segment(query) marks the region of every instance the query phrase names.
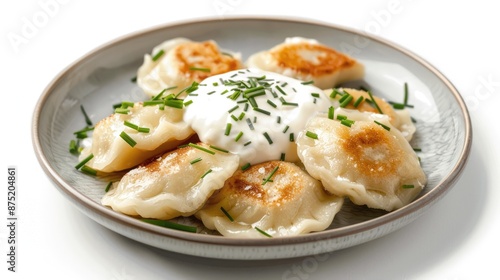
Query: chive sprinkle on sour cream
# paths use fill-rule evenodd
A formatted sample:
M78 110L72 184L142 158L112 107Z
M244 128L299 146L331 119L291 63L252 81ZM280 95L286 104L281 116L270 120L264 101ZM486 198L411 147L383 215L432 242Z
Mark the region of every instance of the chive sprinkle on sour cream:
M328 112L331 105L330 101L326 95L317 93L322 91L311 83L307 83L275 73L252 69L245 69L212 76L203 81L204 86L198 88L185 98L184 102L189 102L189 106L185 108L184 118L197 133L201 141L221 148L240 156L242 164L249 163L253 164L271 160L279 160L284 153L290 162L298 159L295 142L290 140L296 135L303 130L308 120L318 112Z

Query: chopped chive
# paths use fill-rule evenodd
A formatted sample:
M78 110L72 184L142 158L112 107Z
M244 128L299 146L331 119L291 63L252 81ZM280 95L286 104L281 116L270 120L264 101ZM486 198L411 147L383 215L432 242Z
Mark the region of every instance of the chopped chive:
M242 120L244 118L245 114L245 112L241 112L239 116L238 115L238 120Z
M356 108L359 106L364 99L364 98L365 97L361 96L354 102L353 106Z
M228 110L228 113L231 113L239 108L239 106L237 105L232 108Z
M189 226L172 222L163 220L149 219L141 219L141 221L159 226L171 229L179 230L188 232L195 233L197 232L197 228L192 226Z
M417 120L415 118L411 117L410 116L412 123L417 123Z
M285 133L288 131L289 127L287 124L282 132Z
M292 142L296 141L295 140L294 137L294 133L290 133L289 137L289 141Z
M210 145L209 147L215 150L226 153L229 153L229 151L222 148L216 146Z
M194 148L195 148L208 153L214 155L215 153L215 152L201 146L193 143L189 143L188 146Z
M201 179L202 179L210 173L212 172L212 169L208 169L201 177Z
M253 108L257 108L258 106L257 102L256 102L255 98L251 97L249 97L248 100L250 104Z
M408 89L408 85L405 81L404 86L404 103L402 104L407 105L408 101L408 97L409 93Z
M390 127L379 122L375 120L374 121L375 123L383 127L385 130L390 131Z
M191 162L190 160L190 163L192 165L203 160L201 159L203 158L199 157L195 159L194 158Z
M380 114L383 114L382 110L380 108L376 102L371 92L372 91L367 91L367 92L369 95L370 99L372 102L372 103Z
M332 88L332 93L330 94L330 98L334 99L337 95L341 95L341 96L343 95L340 91L335 88L333 90Z
M88 116L83 106L84 105L80 105L81 112L83 113L85 120L85 121L88 126L92 126L92 122Z
M254 228L260 233L267 237L271 238L273 237L266 232L257 227Z
M129 109L123 108L116 108L114 112L118 114L127 114L131 111Z
M91 154L88 156L76 165L75 168L78 170L79 169L92 159L94 156L95 155Z
M119 107L124 108L125 108L125 109L129 107L134 107L135 104L133 102L127 101L123 101L122 103L121 101L121 106Z
M243 132L240 131L235 138L235 142L238 142L241 137L243 136Z
M231 123L227 123L226 126L224 135L225 134L227 136L229 135L232 127L232 124Z
M392 105L394 109L398 109L401 110L405 108L405 105L400 103L396 103L392 102Z
M152 58L152 61L157 61L165 52L163 49L161 50L155 54Z
M88 175L95 176L97 175L97 170L94 169L86 165L85 165L81 167L80 171L81 171L86 174Z
M318 135L316 133L309 131L307 131L306 134L307 137L314 139L318 139Z
M406 185L402 185L402 188L407 189L414 188L414 185L408 185L404 184Z
M132 147L133 147L138 143L130 137L126 132L122 131L120 134L120 137L128 144Z
M249 141L245 143L244 146L247 146L251 144L251 141Z
M169 99L165 101L165 105L171 107L179 109L182 109L184 105L183 100L181 99Z
M186 107L193 103L193 100L189 100L183 103L185 104L182 104Z
M241 167L241 170L245 171L246 170L251 167L251 164L249 163L247 163Z
M75 155L79 153L78 149L79 147L79 146L76 140L74 140L74 139L70 141L69 147L69 151L71 154L75 154Z
M276 172L278 170L279 166L276 166L264 179L262 185L264 185L271 180L272 177Z
M281 122L281 116L277 116L277 123L280 124Z
M312 96L316 98L319 98L320 96L320 94L318 93L311 93L311 97Z
M138 130L139 126L135 124L128 122L130 121L125 120L124 123L124 125L131 128L135 130Z
M343 120L347 119L347 116L338 114L337 116L337 120Z
M110 182L108 182L107 186L106 184L105 192L108 192L110 189L113 183L111 180Z
M262 108L254 107L253 110L258 112L261 113L265 114L266 115L271 115L271 113L269 111L261 109Z
M143 104L144 107L149 106L162 105L166 102L163 100L146 100L148 101L144 101Z
M208 68L198 67L189 67L189 70L194 71L210 72L212 71Z
M238 121L238 118L235 116L231 114L231 116L230 116L234 121Z
M268 101L266 102L274 108L275 108L278 106L270 100L266 100Z
M280 86L276 85L275 87L281 94L286 95L287 95L285 92Z
M333 120L334 118L334 107L332 106L330 106L328 112L328 118Z
M420 152L423 150L420 148L414 148L412 149L416 152Z
M354 122L353 120L344 119L343 121L342 119L340 123L343 125L348 126L346 127L351 127Z
M285 153L281 153L280 157L280 161L285 161L285 156L286 154Z
M269 144L273 144L273 142L268 133L266 132L263 133L263 134L266 139L267 140Z
M137 82L137 76L135 76L131 78L130 81L133 83Z
M300 83L303 85L309 85L314 83L314 81L312 80L308 81L307 81Z
M344 96L347 97L340 103L340 107L343 108L345 107L352 101L353 97L352 95L344 95L342 98L344 98Z
M232 222L234 221L234 220L228 212L221 206L220 209L228 219Z

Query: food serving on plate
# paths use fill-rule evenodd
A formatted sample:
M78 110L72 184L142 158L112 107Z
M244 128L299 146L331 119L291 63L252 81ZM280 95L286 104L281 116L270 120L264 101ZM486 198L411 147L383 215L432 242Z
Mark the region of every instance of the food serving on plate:
M77 169L94 174L124 172L118 181L110 182L101 202L116 211L152 222L186 216L197 218L209 229L231 237L278 237L296 235L328 229L347 197L355 204L390 211L400 208L411 202L425 186L426 178L414 149L408 144L416 130L404 103L393 105L365 90L338 87L341 82L361 79L364 66L353 59L311 39L291 38L270 50L252 54L244 66L239 53L220 51L215 41L194 42L182 37L165 42L154 49L151 55L146 55L137 77L138 84L151 99L140 102L123 102L115 109L115 113L96 124L90 137L83 142Z

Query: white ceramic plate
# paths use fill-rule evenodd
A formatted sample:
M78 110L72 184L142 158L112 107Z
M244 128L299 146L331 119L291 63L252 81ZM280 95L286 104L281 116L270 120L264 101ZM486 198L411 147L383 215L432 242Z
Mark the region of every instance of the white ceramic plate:
M72 64L51 82L43 93L36 107L33 120L33 138L34 148L42 167L58 189L81 211L102 225L125 236L152 246L175 252L212 258L233 259L266 259L289 258L322 253L345 248L369 241L401 228L414 220L446 194L458 178L467 160L472 140L470 119L462 98L449 81L432 66L411 52L384 40L355 31L322 23L293 19L259 18L228 18L223 20L213 18L158 27L117 39L96 49ZM419 155L428 178L428 185L417 199L405 207L389 213L356 206L348 203L336 217L330 228L324 231L291 238L237 239L214 235L189 233L151 225L113 211L101 205L100 200L104 193L106 181L85 175L73 168L79 160L68 152L68 146L74 132L85 125L79 105L84 106L94 123L111 113L113 104L126 100L138 101L147 98L138 87L129 80L135 76L145 53L150 53L153 47L170 38L185 37L197 41L213 39L223 48L241 52L245 60L251 54L271 47L293 36L312 38L357 58L366 65L366 78L352 85L369 87L375 94L394 101L402 102L404 82L408 83L410 90L410 103L415 106L411 113L416 120L417 132L411 145L424 149Z

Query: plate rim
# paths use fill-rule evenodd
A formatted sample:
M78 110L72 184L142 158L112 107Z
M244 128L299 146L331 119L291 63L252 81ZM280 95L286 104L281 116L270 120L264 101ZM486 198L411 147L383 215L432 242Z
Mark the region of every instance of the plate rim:
M46 175L50 178L53 184L69 199L105 218L133 228L142 231L169 238L210 245L237 246L238 248L250 246L257 247L263 246L268 247L289 245L314 242L358 234L401 219L421 209L426 209L441 199L455 184L462 174L470 155L472 143L472 128L470 115L464 100L459 92L447 77L442 74L437 68L415 53L389 40L353 28L302 17L278 16L257 16L226 16L222 18L215 16L201 17L185 20L179 20L157 25L120 36L96 47L83 55L61 70L50 82L42 92L35 106L32 119L32 144L37 158ZM456 101L461 113L461 118L464 124L464 144L460 151L457 162L451 168L448 176L439 181L433 189L404 207L375 218L359 223L331 230L311 233L295 237L284 237L267 239L230 238L221 236L203 235L196 233L188 233L160 227L141 222L134 218L118 213L95 202L74 188L61 177L50 164L43 150L38 129L41 115L47 101L53 91L67 74L87 60L105 50L128 40L165 29L217 21L271 21L286 22L320 26L346 32L370 39L402 53L423 66L435 75L451 92Z

